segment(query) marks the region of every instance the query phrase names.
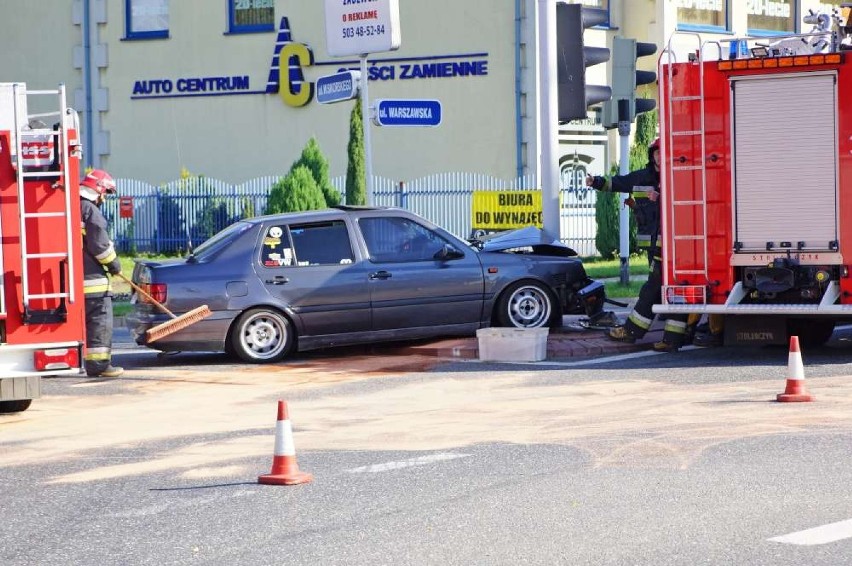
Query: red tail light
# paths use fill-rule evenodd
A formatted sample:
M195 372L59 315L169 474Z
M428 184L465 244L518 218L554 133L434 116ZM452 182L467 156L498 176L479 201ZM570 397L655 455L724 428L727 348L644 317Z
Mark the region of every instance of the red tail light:
M148 283L140 285L153 299L162 304L166 302L167 298L167 285L163 283ZM143 295L139 297L140 302L150 303L151 301Z
M670 305L683 304L706 304L706 288L702 286L670 286L665 289L665 302Z
M39 371L65 369L80 368L80 360L78 348L53 348L55 349L36 350L34 353L34 363L35 369Z

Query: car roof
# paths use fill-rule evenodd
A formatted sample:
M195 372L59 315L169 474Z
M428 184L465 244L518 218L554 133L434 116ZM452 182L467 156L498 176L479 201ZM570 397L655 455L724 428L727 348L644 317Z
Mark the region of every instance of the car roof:
M392 207L376 207L352 205L340 205L330 208L315 210L290 212L258 216L243 220L252 224L257 224L272 220L289 221L295 219L302 221L321 220L331 217L339 217L341 212L350 216L358 216L362 213L383 212L392 212L395 214L401 214L410 215L410 212L400 208Z

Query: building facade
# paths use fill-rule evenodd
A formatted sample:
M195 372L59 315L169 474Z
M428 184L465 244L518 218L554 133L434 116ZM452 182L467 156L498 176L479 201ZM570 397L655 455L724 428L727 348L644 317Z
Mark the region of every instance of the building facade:
M314 136L329 159L331 176L345 174L351 101L320 105L316 99L316 80L340 70L358 68L358 58L334 58L327 53L325 2L297 0L74 0L52 2L50 11L40 2L3 0L0 22L0 82L26 82L29 88L54 88L59 82L67 85L70 105L80 112L86 165L108 169L114 176L159 183L176 179L182 170L235 183L260 176L284 174L310 138ZM537 12L542 0L399 0L401 48L368 56L370 99L428 99L442 102L442 123L437 127L371 127L373 174L402 181L441 172L474 172L510 179L539 172L539 72L550 75L550 70L537 68ZM810 9L829 12L838 6L812 0L582 0L585 6L605 12L608 24L586 32L587 44L605 46L618 34L663 46L676 30L699 33L702 38L729 38L748 34L767 35L810 31L801 19ZM601 129L599 112L590 111L587 120L560 127L560 163L564 185L579 185L587 172L601 175L617 160L615 132ZM588 69L588 83L609 84L608 64ZM680 57L691 49L688 45L676 49Z

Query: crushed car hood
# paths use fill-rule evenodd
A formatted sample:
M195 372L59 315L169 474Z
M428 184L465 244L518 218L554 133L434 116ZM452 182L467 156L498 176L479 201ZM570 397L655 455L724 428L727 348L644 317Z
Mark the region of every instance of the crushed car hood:
M574 250L543 230L532 226L485 236L481 241L481 250L491 252L496 252L520 248L532 248L535 254L562 256L573 256L577 255Z

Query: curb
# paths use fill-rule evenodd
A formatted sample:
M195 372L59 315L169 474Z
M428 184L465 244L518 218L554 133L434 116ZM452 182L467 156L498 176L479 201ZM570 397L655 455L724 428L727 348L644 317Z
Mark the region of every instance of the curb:
M647 350L662 337L662 329L653 329L640 340L633 344L614 341L608 338L604 331L592 330L572 330L564 329L553 329L547 340L546 360L594 358L600 356L633 353ZM479 360L479 346L477 337L466 338L444 339L428 343L401 347L395 350L396 355L411 355L432 356L444 359Z

